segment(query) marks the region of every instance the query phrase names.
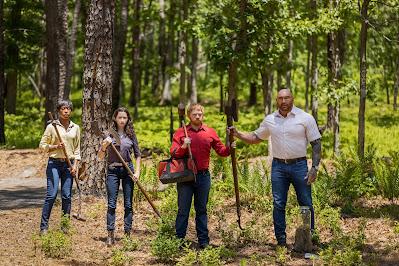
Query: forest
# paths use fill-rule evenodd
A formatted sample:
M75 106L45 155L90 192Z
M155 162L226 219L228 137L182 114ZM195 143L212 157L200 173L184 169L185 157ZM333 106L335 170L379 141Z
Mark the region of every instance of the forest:
M399 265L399 120L398 101L399 79L399 0L168 0L0 0L0 222L9 225L1 234L0 255L5 265L243 265ZM292 90L296 106L313 115L322 135L322 159L316 182L312 186L316 223L316 249L310 259L284 248L274 248L270 155L267 141L252 146L237 140L238 177L244 230L238 229L236 220L231 158L220 158L212 151L210 168L212 184L208 205L209 224L212 248L198 250L186 243L184 247L174 235L174 221L177 210L177 193L174 185L160 186L157 174L157 162L169 157L172 135L180 126L177 104L201 103L205 108L205 123L216 130L223 142L226 138L226 107L238 102L238 121L233 122L238 129L250 132L257 129L265 116L275 111L277 91L283 87ZM71 100L73 107L71 120L81 126L81 152L85 178L79 182L83 192L82 212L88 217L86 222L60 218L54 210L52 225L63 223L72 228L67 235L55 229L44 237L37 234L45 190L46 155L37 148L49 119L48 112L55 113L58 100ZM98 148L112 120L112 112L120 105L130 110L143 159L140 181L160 210L162 220L157 219L140 190L134 189L134 221L132 238L119 238L113 249L105 247L106 183L106 163L97 159ZM295 229L301 218L293 189L291 187L287 207L287 232L289 241L294 242ZM117 225L123 224L123 201L120 197L117 209ZM191 212L188 239L195 242L194 218ZM20 242L12 227L15 221L21 221ZM76 207L76 190L74 185L72 209ZM57 200L54 208L59 209L61 204ZM307 158L312 159L309 145Z

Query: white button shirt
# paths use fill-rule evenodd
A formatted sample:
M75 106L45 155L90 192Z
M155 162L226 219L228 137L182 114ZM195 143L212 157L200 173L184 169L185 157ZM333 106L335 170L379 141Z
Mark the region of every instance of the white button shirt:
M306 157L306 150L308 143L320 138L321 136L314 118L309 114L294 106L285 118L278 111L278 110L271 114L266 116L254 133L259 139L266 140L270 135L272 146L272 153L273 157L283 159L291 159L303 157Z

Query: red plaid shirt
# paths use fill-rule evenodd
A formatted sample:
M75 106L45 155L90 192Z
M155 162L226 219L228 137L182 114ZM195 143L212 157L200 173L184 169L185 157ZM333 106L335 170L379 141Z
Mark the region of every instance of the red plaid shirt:
M215 130L203 124L201 126L197 131L189 124L187 127L187 132L188 136L191 140L191 148L192 154L196 162L196 166L199 171L208 169L209 165L211 148L213 148L219 156L226 157L230 155L230 148L224 145L221 141ZM184 142L185 134L183 129L181 126L175 133L173 137L173 141L170 150L171 155L176 149L175 156L176 158L183 157L188 154L188 148L184 149L180 147Z

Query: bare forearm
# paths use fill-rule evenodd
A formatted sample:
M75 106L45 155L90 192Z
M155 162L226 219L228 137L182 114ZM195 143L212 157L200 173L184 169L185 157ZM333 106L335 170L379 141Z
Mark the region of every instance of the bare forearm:
M257 144L261 142L262 140L256 136L256 134L252 132L243 132L237 131L236 137L245 142L249 144Z
M136 168L135 172L137 173L140 173L141 159L141 157L137 157L136 160L136 167L135 170Z

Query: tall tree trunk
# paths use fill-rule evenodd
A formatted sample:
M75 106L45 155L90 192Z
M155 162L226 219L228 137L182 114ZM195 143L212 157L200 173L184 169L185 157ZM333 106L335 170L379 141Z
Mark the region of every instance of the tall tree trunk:
M141 74L140 67L141 56L140 53L140 17L142 0L134 0L134 13L133 32L132 37L133 43L132 56L133 63L132 61L131 78L132 84L131 89L131 93L130 97L129 104L134 107L134 117L137 118L138 114L138 106L140 90L141 81L140 72Z
M180 32L179 39L179 58L180 76L179 95L179 99L180 103L186 103L186 78L187 56L187 46L188 40L187 36L187 32L185 29ZM182 18L181 24L182 24L186 21L188 14L188 0L182 0L183 17Z
M165 74L167 64L166 43L166 36L165 17L166 19L165 12L165 0L159 0L159 25L158 54L160 62L159 75L160 79L161 89L163 91L165 84L166 80L165 79ZM156 92L155 88L153 88L153 95L155 96Z
M312 114L316 121L318 121L318 95L317 97L318 89L318 76L317 55L318 51L317 42L317 36L314 32L314 34L312 34L310 38L311 48L312 57L311 58L311 81L312 105ZM312 14L312 18L315 18L317 11L317 0L311 0L310 3L310 7Z
M19 68L19 54L20 48L16 40L10 40L9 44L5 45L6 49L7 60L9 65L6 75L6 109L7 113L11 114L15 114L16 112L17 93ZM22 1L15 1L11 6L11 12L10 17L12 18L9 26L10 30L11 39L14 39L15 35L20 31L22 14L21 13L23 6Z
M79 15L81 8L81 0L76 0L74 9L70 34L68 42L68 51L66 61L66 74L65 83L64 94L66 98L70 98L69 97L71 90L71 82L73 74L74 59L75 57L76 50L77 30L79 19Z
M309 93L310 75L311 64L310 57L311 59L310 42L310 38L308 35L307 40L307 61L305 75L305 111L308 112L309 110Z
M67 66L67 32L68 27L67 14L68 14L67 1L63 0L57 0L58 4L57 12L58 16L57 23L57 39L58 44L59 68L59 94L58 99L69 99L69 91L66 95L66 88Z
M198 99L197 98L197 71L198 55L198 51L199 41L194 35L192 38L191 64L191 73L189 77L189 97L190 103L197 103Z
M58 19L57 12L53 11L58 9L57 1L51 0L45 0L46 27L46 56L47 60L46 73L46 90L45 97L46 95L45 106L45 121L49 120L47 113L56 111L56 107L59 95L59 58L58 54L59 48L58 49L59 42L54 41L58 39L57 35Z
M112 55L113 35L114 1L91 0L87 22L85 42L85 58L84 81L82 118L83 130L83 140L82 149L83 161L87 162L88 167L86 173L88 177L84 189L88 192L95 193L104 192L105 162L100 162L97 158L97 153L102 137L102 132L106 130L111 120L112 78Z
M4 118L5 114L4 105L5 87L4 64L5 59L4 48L4 32L3 9L3 5L4 1L0 0L0 144L4 144L6 143L5 134L5 123Z
M367 61L366 56L367 40L368 18L368 7L371 0L364 0L362 4L360 12L361 12L361 27L359 48L360 52L360 97L359 101L358 126L358 154L361 158L364 156L365 136L365 112L366 108L367 82Z
M294 40L290 39L288 45L288 55L287 66L288 68L286 74L286 87L289 89L291 89L291 76L293 65L293 41Z
M220 96L220 107L219 109L220 113L223 113L224 109L224 84L223 86L224 73L222 70L219 75L219 80Z
M267 67L261 72L263 99L263 104L265 112L265 114L270 114L272 111L272 94L273 88L272 83L273 85L273 78L272 71L269 70L269 67Z
M257 104L257 86L256 82L251 82L249 88L250 88L250 92L248 102L248 106L253 106Z
M128 12L129 0L121 0L119 16L115 16L114 20L115 22L113 44L113 62L112 85L112 109L115 110L119 106L120 102L120 97L121 79L123 71L123 62L125 51L125 46L127 37L128 19Z
M162 89L162 95L160 103L163 104L168 104L172 102L171 80L169 72L166 68L172 68L174 63L175 38L175 22L176 4L175 0L170 0L170 6L168 14L169 21L168 22L168 32L167 45L165 53L165 58L166 62L165 71L164 85Z

